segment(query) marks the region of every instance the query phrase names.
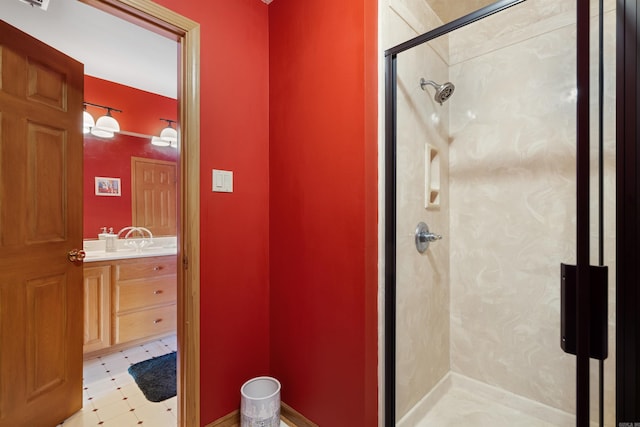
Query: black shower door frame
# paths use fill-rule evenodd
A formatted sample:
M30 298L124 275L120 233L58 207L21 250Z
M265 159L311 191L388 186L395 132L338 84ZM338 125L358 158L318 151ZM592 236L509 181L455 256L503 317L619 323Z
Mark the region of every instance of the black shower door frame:
M640 246L640 113L638 106L640 95L640 7L637 0L617 0L617 30L616 129L616 263L616 426L623 426L640 422Z
M385 386L384 401L385 427L395 427L396 371L396 186L397 89L397 58L398 54L518 4L527 0L500 0L486 7L391 48L385 52L385 167L384 200L385 218L384 230L385 236L384 250L385 264L385 329L384 382ZM590 67L589 44L590 10L588 1L577 0L577 83L578 94L577 107L577 240L576 259L577 263L576 322L576 427L589 427L589 350L590 290L589 278L590 258L590 121L589 112L590 86L589 77ZM621 377L619 370L617 377L619 382Z

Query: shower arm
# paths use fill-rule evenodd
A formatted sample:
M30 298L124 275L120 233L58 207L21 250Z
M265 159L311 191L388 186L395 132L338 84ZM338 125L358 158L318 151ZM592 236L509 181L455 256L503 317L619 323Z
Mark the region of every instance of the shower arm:
M442 85L440 85L435 82L431 80L427 80L423 78L421 78L420 83L421 89L423 89L424 90L426 85L430 85L435 88L437 89Z

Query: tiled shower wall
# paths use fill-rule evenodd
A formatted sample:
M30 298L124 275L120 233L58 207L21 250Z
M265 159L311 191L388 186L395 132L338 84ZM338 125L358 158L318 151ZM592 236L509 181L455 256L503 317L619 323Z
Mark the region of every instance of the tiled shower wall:
M572 413L575 406L575 357L565 355L559 348L560 309L559 264L575 262L575 2L571 0L528 0L522 4L398 56L398 99L397 350L396 413L399 420L450 370ZM606 425L613 425L614 390L614 324L615 144L614 88L615 68L615 0L606 0L605 31L606 94L605 99L605 262L610 268L610 343L606 371ZM422 0L389 0L381 11L383 48L388 48L441 25L440 21ZM436 209L424 209L424 143L433 144L441 154L441 206ZM457 86L454 96L443 107L433 101L433 88L426 93L419 88L420 77L442 82L450 80ZM419 255L413 246L413 231L420 220L445 239L432 245L427 254ZM595 249L595 204L592 213ZM598 128L593 114L593 137ZM592 389L597 384L593 366ZM596 64L597 52L594 48L592 64ZM592 94L596 91L594 72ZM597 48L594 31L592 45Z
M448 81L448 44L445 36L433 46L424 45L398 56L398 122L397 229L397 352L396 411L398 420L419 401L450 370L449 315L449 243L448 146L449 104L441 106L433 100L434 90L431 86L425 93L420 87L420 77L441 82ZM422 0L390 0L386 15L387 21L384 27L385 49L442 24ZM425 146L427 142L437 149L440 157L440 207L425 209ZM433 243L425 254L418 254L414 244L414 233L417 223L425 221L433 232L444 236L443 240Z
M451 331L451 369L465 375L568 412L575 412L575 357L564 354L560 347L560 262L574 263L576 247L575 174L576 130L576 49L575 0L528 0L522 4L450 34L450 76L457 88L450 110ZM615 176L614 96L615 88L615 3L608 0L605 19L606 30L605 59L607 95L605 109L606 219L606 256L610 271L610 300L613 301ZM606 366L606 389L607 425L613 425L614 323L610 320L610 356ZM597 121L592 115L592 136L597 136ZM597 50L592 49L592 64L597 64ZM595 72L591 94L597 93ZM594 31L592 46L597 46ZM615 308L610 304L610 319ZM598 27L595 16L591 25Z

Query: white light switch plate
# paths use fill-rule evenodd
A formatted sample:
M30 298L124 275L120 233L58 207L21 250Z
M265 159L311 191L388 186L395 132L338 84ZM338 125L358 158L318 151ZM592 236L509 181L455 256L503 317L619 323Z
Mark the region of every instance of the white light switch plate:
M220 170L212 169L212 192L227 192L229 193L233 192L233 172L231 171Z

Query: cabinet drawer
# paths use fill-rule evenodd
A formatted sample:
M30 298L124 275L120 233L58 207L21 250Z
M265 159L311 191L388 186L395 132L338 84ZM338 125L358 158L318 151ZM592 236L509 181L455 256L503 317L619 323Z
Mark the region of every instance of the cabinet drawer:
M116 316L115 323L115 344L121 343L150 336L176 331L176 304L168 306L144 310Z
M129 310L142 308L171 303L176 301L176 284L175 277L166 277L142 281L130 281L116 284L115 305L115 310L117 313Z
M120 281L141 279L145 279L162 276L171 275L176 276L176 257L168 256L167 257L139 258L134 261L128 262L125 261L115 265L115 280Z

